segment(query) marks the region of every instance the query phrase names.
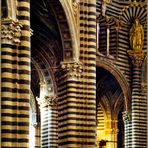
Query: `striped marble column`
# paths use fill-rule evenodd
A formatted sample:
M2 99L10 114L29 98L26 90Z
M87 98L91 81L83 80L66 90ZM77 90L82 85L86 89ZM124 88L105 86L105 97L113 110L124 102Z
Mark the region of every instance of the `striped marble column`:
M6 20L8 21L2 21L2 36L1 55L1 117L1 146L4 147L17 147L19 141L18 136L20 132L20 135L22 131L18 130L18 127L21 126L21 123L18 123L18 121L19 117L23 117L25 115L19 115L19 111L18 113L19 108L18 103L19 103L18 96L19 91L20 91L17 84L21 82L18 79L18 60L17 53L18 51L17 46L20 41L19 38L17 43L14 40L13 32L14 34L14 29L17 25L20 30L18 33L21 33L21 26L18 22L18 26L15 21ZM23 126L24 125L28 126L28 122L24 122L26 123L22 123L22 125ZM26 143L28 139L24 138L25 139L22 138ZM22 110L26 108L22 106ZM29 118L29 113L28 116Z
M84 103L81 103L81 108L80 108L82 113L80 117L81 118L80 122L83 126L82 127L83 131L82 145L79 147L94 148L96 147L96 51L97 53L96 44L96 0L84 0L86 1L81 0L80 3L80 61L82 62L83 66L83 70L80 82L81 82L80 87L80 92L81 98L79 101Z
M141 74L142 69L141 65L142 65L144 58L144 52L141 48L140 50L129 50L128 52L129 56L132 60L133 65L132 72L132 87L131 85L132 91L132 148L146 148L147 146L147 119L146 121L147 115L147 102L146 95L143 94L141 85L142 83L142 72Z
M58 146L58 136L57 132L58 128L58 120L57 115L58 117L57 107L55 99L52 97L47 97L47 96L44 98L38 98L38 102L40 106L41 120L41 147L43 148L52 147L57 148Z
M19 11L18 15L16 19L7 18L2 21L2 32L1 39L2 37L1 60L1 82L2 80L1 87L1 117L2 115L1 122L1 147L16 147L14 148L28 147L29 145L29 98L30 96L29 91L30 83L29 85L30 76L29 78L30 70L30 41L29 37L30 35L30 31L29 22L30 24L29 15L30 15L29 8L29 1L23 0L19 0L18 3L14 3L14 5L17 4L18 11Z
M130 115L128 111L124 111L123 114L124 128L124 134L125 132L124 137L124 144L125 148L132 148L132 124Z
M141 90L141 71L139 67L138 66L134 66L133 71L132 88L132 147L137 148L146 148L147 146L147 120L146 122L147 114L147 103L146 96L142 95L143 94Z
M59 73L57 74L60 75L56 77L58 77L58 108L59 130L58 137L59 143L58 141L59 146L57 147L61 148L74 147L76 148L81 146L83 142L82 141L84 137L83 125L81 123L81 119L82 121L84 117L85 119L83 111L81 110L81 106L83 102L79 100L82 98L81 93L81 88L80 90L79 85L81 86L80 82L79 82L82 70L82 66L81 63L77 62L62 62L62 71Z
M18 138L18 143L17 147L28 147L29 127L29 108L30 90L30 47L30 34L31 36L30 27L30 1L28 0L18 0L17 4L19 5L17 6L18 12L18 16L17 16L19 21L22 25L22 29L20 41L21 41L18 47L17 58L18 56L18 72L17 70L18 76L18 94L17 99L18 113L18 117L19 117L17 121L19 126L18 127L18 133L17 140Z
M68 147L79 148L83 147L88 148L92 148L96 147L96 95L95 97L96 89L96 82L95 84L96 78L96 0L84 0L86 1L80 0L80 50L80 54L79 61L64 61L60 64L62 64L62 71L57 74L58 82L58 101L59 135L59 148L66 148Z

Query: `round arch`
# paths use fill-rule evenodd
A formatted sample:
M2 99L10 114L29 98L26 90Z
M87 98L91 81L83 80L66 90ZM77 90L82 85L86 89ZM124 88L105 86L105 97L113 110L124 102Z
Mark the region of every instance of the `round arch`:
M125 109L126 111L130 111L130 107L129 103L130 104L129 100L130 94L130 90L127 82L124 76L119 70L120 69L117 69L114 65L109 62L100 60L97 60L96 65L98 67L99 67L103 68L111 73L115 78L118 82L123 92L125 105Z

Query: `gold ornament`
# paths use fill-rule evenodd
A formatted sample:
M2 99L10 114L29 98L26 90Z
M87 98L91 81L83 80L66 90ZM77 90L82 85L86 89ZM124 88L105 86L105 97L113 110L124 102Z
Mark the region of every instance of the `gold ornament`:
M130 58L131 58L134 65L137 66L141 66L144 59L144 51L142 50L144 42L144 30L141 24L140 23L138 18L136 18L135 21L130 30L130 43L132 50L127 51L127 54L128 52Z

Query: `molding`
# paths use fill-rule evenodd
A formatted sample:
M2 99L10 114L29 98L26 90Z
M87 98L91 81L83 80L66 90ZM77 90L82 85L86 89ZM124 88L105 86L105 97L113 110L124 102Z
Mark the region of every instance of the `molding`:
M75 16L76 15L77 15L79 9L79 5L80 1L78 0L74 0L73 4L72 2L72 8Z
M69 26L69 32L71 37L72 45L72 50L73 56L69 59L78 60L79 60L79 53L80 45L79 34L80 30L79 25L79 14L80 16L79 12L80 10L79 1L81 0L59 0L65 13L67 22ZM76 6L78 8L73 8ZM64 59L65 61L68 59ZM66 56L65 54L64 56Z

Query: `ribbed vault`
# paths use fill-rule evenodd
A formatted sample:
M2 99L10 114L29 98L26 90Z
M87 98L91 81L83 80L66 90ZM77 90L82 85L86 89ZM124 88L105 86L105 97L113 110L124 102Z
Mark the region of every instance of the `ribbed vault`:
M122 90L118 82L112 74L108 71L102 68L97 68L97 79L96 81L97 85L96 90L97 88L97 105L100 101L106 110L107 112L108 108L109 107L111 109L111 113L112 117L113 117L117 116L118 112L125 107L125 105L124 107L125 102ZM103 100L104 97L107 98L107 103L104 98ZM108 106L106 106L108 103L110 105Z
M104 139L105 140L107 141L106 145L108 146L106 147L115 147L115 145L122 145L124 144L117 139L122 138L123 138L123 127L118 124L118 123L123 124L122 115L123 110L124 112L125 106L125 101L124 97L123 92L119 83L113 75L108 71L103 68L99 67L97 67L97 71L96 76L97 74L96 85L96 105L97 125L97 141L98 145L101 145L101 141L102 143ZM120 116L120 120L119 118Z

